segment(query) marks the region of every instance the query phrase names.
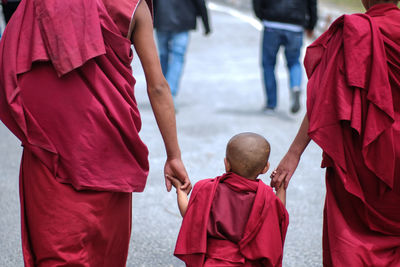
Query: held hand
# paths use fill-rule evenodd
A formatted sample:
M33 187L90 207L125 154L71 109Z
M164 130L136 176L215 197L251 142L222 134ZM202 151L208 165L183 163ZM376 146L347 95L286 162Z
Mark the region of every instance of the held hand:
M172 183L170 179L168 179L168 176L171 177L178 179L183 185L180 186L180 189L189 193L191 190L192 186L185 168L181 159L179 158L175 158L177 159L167 159L166 164L165 162L164 172L166 188L168 192L170 191L172 187Z
M166 178L171 182L175 189L176 188L177 190L181 190L180 189L183 184L181 181L176 178L172 177L167 174L166 173Z
M288 186L288 184L299 163L300 157L294 154L295 153L288 152L280 162L278 166L272 173L270 177L271 177L271 187L273 187L277 190L281 187L282 183L283 183L285 190Z

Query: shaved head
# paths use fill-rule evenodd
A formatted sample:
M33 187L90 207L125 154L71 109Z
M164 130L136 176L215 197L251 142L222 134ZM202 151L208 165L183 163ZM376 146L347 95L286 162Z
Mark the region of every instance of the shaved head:
M257 177L266 166L267 166L270 152L270 145L266 139L260 135L253 133L248 132L239 134L232 137L228 143L226 150L226 159L229 163L231 167L231 171L241 176L248 178L252 178Z

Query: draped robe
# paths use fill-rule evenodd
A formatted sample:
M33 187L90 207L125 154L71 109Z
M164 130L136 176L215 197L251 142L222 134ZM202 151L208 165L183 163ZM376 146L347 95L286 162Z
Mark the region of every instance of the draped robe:
M400 11L395 4L378 4L370 8L366 14L344 15L334 22L329 30L325 33L308 48L305 60L305 66L309 79L308 88L307 111L309 122L309 135L323 150L322 166L326 168L326 185L327 189L324 213L323 244L323 258L324 266L372 266L377 267L400 266L400 76Z
M206 266L282 266L283 247L288 224L288 214L282 203L275 195L272 189L260 180L249 180L233 173L227 173L219 177L200 181L195 186L189 202L188 208L183 220L176 245L174 255L184 261L189 267Z
M20 188L23 254L26 266L54 266L60 264L79 266L125 266L130 236L131 218L131 192L143 191L148 173L148 150L139 137L141 122L133 89L135 82L130 65L132 60L131 41L127 39L130 23L140 0L68 0L23 0L6 28L0 44L0 119L21 141L24 148L20 176ZM150 8L152 1L146 0Z

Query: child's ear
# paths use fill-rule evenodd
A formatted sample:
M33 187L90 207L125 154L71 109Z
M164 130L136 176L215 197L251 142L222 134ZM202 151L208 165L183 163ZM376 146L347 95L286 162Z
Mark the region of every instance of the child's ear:
M269 170L270 164L269 162L268 162L261 172L260 174L264 174Z
M229 162L225 157L224 159L225 171L228 172L232 171L231 170L231 166Z

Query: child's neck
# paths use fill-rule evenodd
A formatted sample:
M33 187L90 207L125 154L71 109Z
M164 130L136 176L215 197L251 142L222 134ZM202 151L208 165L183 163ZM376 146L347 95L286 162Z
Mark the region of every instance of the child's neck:
M233 173L234 173L239 176L240 176L249 180L253 180L253 181L257 179L258 177L258 175L254 176L244 176L240 174L233 171L229 171Z

